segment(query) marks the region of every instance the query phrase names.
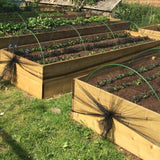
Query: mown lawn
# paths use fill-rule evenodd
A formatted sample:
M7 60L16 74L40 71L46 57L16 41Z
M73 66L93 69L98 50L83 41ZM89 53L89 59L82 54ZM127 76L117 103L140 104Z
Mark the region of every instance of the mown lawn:
M23 160L27 159L34 160L97 160L116 160L131 159L125 156L119 149L108 140L105 140L101 137L86 127L80 125L76 123L70 118L71 112L72 100L71 93L63 95L58 98L54 98L43 100L36 99L19 90L15 87L5 82L0 82L0 149L0 159L5 160ZM61 109L61 114L54 114L51 110L51 108L57 108Z

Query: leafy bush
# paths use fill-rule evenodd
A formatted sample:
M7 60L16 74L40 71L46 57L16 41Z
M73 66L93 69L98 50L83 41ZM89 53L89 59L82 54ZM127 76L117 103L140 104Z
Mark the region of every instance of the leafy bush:
M19 11L23 10L28 11L32 10L36 7L37 9L38 5L38 0L35 0L31 3L25 0L0 0L0 12L8 12ZM25 4L24 6L21 4Z
M93 16L89 18L77 17L77 18L73 20L64 18L62 17L54 19L50 18L43 18L39 17L35 18L36 17L31 17L24 21L20 22L14 22L12 21L0 22L0 35L3 36L10 34L16 33L17 34L16 32L19 31L19 32L22 31L27 27L27 28L32 30L37 29L51 29L55 28L59 26L69 25L82 24L93 22L107 22L108 18L109 17L103 16Z
M0 0L0 12L6 11L4 12L9 11L17 11L18 9L18 8L15 3L9 3L9 1L5 0Z
M133 26L137 25L138 26L143 26L152 24L156 24L160 23L160 8L149 5L142 5L137 3L133 4L133 3L130 4L126 3L122 3L122 4L117 6L113 11L113 15L116 19L117 18L124 20L127 20L133 22L132 25Z

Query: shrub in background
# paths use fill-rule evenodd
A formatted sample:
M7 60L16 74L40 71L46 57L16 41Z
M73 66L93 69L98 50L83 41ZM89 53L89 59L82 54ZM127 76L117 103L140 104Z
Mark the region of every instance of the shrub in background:
M116 7L113 11L113 17L133 22L131 26L135 28L134 24L135 24L140 27L153 24L157 24L160 23L160 8L149 5L144 5L136 3L130 3L132 4L126 3L122 3Z

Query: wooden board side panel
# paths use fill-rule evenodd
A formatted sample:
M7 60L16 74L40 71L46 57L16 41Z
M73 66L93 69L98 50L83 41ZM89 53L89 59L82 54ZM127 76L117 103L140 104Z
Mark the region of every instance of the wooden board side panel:
M27 72L18 65L17 64L17 69L16 82L13 82L13 84L14 84L19 88L24 91L33 96L41 99L44 97L42 97L43 95L43 80Z
M114 143L118 144L118 145L134 154L139 157L145 160L159 160L160 158L160 147L156 145L155 145L138 134L131 129L125 126L121 123L117 121L114 118Z
M136 55L128 55L130 56L126 56L122 58L120 58L116 60L106 63L94 66L80 71L64 75L55 77L55 78L48 79L44 80L44 97L42 98L48 98L53 96L54 95L59 95L69 92L73 91L72 90L73 79L75 78L89 73L101 66L106 64L117 63L121 63L130 59L134 57Z
M61 39L65 38L74 37L74 36L78 37L77 33L71 27L68 29L61 30L50 32L37 33L36 36L40 43L41 42L53 40ZM8 48L6 47L10 44L9 43L15 42L13 43L17 42L17 45L22 45L36 43L38 44L37 40L36 40L32 34L27 34L25 35L21 35L13 37L4 37L0 38L0 49L4 48ZM78 32L80 32L81 36L83 35L87 35L92 34L105 32L108 30L106 26L100 23L98 26L93 26L77 28ZM111 26L109 23L109 25L112 30L113 31L124 30L129 28L129 22L125 21L118 21L116 22L115 21L111 20L111 22L114 22L113 24L111 23Z
M115 105L119 104L119 110L122 115L122 116L129 115L130 117L134 117L134 119L128 119L127 123L132 124L132 125L126 126L115 120L114 121L114 126L111 132L113 132L114 142L119 145L138 156L144 159L153 159L158 160L160 157L160 148L156 145L139 134L130 128L133 125L138 125L139 126L138 131L151 137L157 141L158 142L160 142L160 131L157 129L160 128L160 115L141 106L134 104L119 97L113 95L95 87L88 84L77 79L75 79L74 82L74 87L73 100L72 109L75 111L81 111L93 112L93 111L89 106L95 107L95 105L91 99L86 96L90 93L94 99L107 109L109 109ZM102 133L102 129L100 127L99 122L100 118L94 117L93 116L90 120L90 116L76 113L72 112L72 118L82 124L88 125L87 126L95 131L100 134ZM86 90L87 94L83 91ZM136 118L138 119L139 117L139 120L135 120ZM96 114L97 112L94 111Z
M44 93L43 98L49 98L54 96L58 96L63 94L66 93L71 92L72 85L71 81L72 83L72 79L73 75L65 75L67 76L63 76L54 78L48 80L44 80L43 87Z
M42 77L43 67L42 67L39 65L31 62L30 61L28 65L28 61L23 58L20 58L21 64L22 65L16 64L16 73L15 80L14 82L12 78L11 81L11 82L19 88L24 91L38 98L42 98L42 82L43 84ZM7 61L4 63L0 64L0 74L1 76L6 66L6 64L11 60L9 59L13 57L13 54L4 50L0 50L0 61ZM9 75L9 71L6 76L5 74L5 77L7 80Z
M113 142L118 145L139 157L145 160L159 160L160 158L160 147L157 146L148 141L144 138L129 128L125 126L119 122L114 119L114 130L111 130L109 134L111 135L111 132L115 132L113 133L115 134L110 137ZM98 123L101 119L97 117L98 118L96 118L92 116L88 116L75 113L72 114L72 119L83 125L85 125L92 129L94 131L98 133L98 134L102 134L102 131ZM75 105L79 105L75 102L73 102L74 104ZM72 100L74 101L76 100Z
M139 29L143 29L152 30L157 30L158 28L159 26L160 28L160 24L156 24L158 25L154 25L146 26Z
M0 37L0 49L5 48L7 48L9 44L10 40L10 38Z
M148 4L146 5L152 5L158 7L160 7L160 1L158 0L122 0L122 3L126 2L124 3L128 2L126 3L135 3L146 4L144 5Z
M80 38L78 37L71 37L67 38L55 40L41 42L41 45L50 45L48 44L52 45L53 43L57 44L55 43L66 43L70 41L80 41ZM97 33L99 34L94 34L81 36L82 39L87 39L85 38L91 39L96 37L98 36L102 37L100 36L106 36L106 34L107 33ZM19 46L19 49L22 49L35 47L39 47L39 44L37 43L33 43L31 44L30 44ZM122 31L116 31L113 33L118 33L125 32L125 30L120 30ZM112 34L112 33L108 32L107 34L113 35Z
M160 45L160 41L153 41L155 42L150 42L134 46L116 50L90 56L82 57L72 60L70 60L62 62L55 63L47 65L44 66L44 79L50 78L54 77L71 73L86 69L87 68L95 66L112 61L123 57L128 55L135 54L146 49L147 49Z
M19 69L20 73L17 74L21 77L26 76L26 74L30 77L31 75L31 78L33 82L32 81L30 86L29 81L25 84L23 82L23 78L21 78L19 78L17 85L17 87L22 88L20 89L24 90L29 93L34 95L38 98L46 98L54 96L52 95L57 95L69 92L72 90L72 82L73 78L74 78L81 75L87 74L92 71L96 69L96 68L101 66L102 65L106 64L105 62L104 64L96 65L92 67L82 70L81 70L77 72L71 73L63 76L63 75L50 79L44 80L44 85L43 92L41 91L37 91L40 95L35 94L35 91L32 92L32 90L36 90L34 86L36 86L37 85L32 85L37 79L36 75L35 78L32 74L30 75L29 73L25 72L25 75L23 75L24 73L20 70ZM114 61L113 61L107 63L121 63L129 59L130 59L136 55L128 55L130 56L125 56ZM27 69L30 68L30 72L31 71L35 70L36 73L40 72L40 73L44 71L39 72L44 68L41 68L37 70L34 69L35 66L33 65L30 66L26 66ZM3 70L4 68L5 64L3 64L3 69L2 68L2 63L0 69L1 70ZM4 56L4 58L8 58L4 55L6 54L1 54L0 57ZM31 87L26 87L28 86L26 85L27 84ZM41 88L41 85L39 85L39 88ZM23 89L25 85L26 89ZM24 76L21 76L21 72L22 72L22 75ZM20 79L22 80L22 82L20 82ZM39 65L37 64L38 66L36 67L39 67ZM42 97L40 96L42 93ZM9 52L6 53L9 54ZM44 96L43 94L44 92ZM38 80L39 82L39 79ZM32 89L29 89L30 88Z
M149 36L151 38L158 40L160 40L160 31L151 30L145 29L139 29L139 33L140 32L145 36Z
M43 74L43 66L37 63L31 61L19 56L17 56L18 59L20 63L19 65L22 66L20 67L32 74L36 76L34 77L37 77L42 78ZM8 61L10 61L14 55L10 52L3 49L0 50L1 59L2 61L6 61L6 63L2 63L4 64L7 64Z

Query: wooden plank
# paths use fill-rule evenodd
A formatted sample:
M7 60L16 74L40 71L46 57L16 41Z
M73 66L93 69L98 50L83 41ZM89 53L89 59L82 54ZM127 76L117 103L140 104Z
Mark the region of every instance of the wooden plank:
M153 34L146 34L147 32L145 34L145 30L143 29L139 29L138 32L130 31L128 32L132 35L135 36L139 36L143 37L147 36L152 39L159 40L160 38L157 38L160 36L153 36ZM149 32L150 32L150 31L149 30Z
M138 131L150 137L155 140L159 143L160 141L160 130L157 129L160 127L160 116L158 113L154 112L136 104L130 102L124 99L104 91L100 89L90 85L78 79L74 79L74 87L73 92L72 109L75 111L83 111L97 113L101 113L98 109L98 111L94 110L98 108L93 102L87 95L84 91L85 90L90 94L91 94L94 99L107 109L111 109L114 105L118 107L117 112L121 113L122 116L128 116L136 118L134 119L131 118L127 120L129 126L127 126L114 119L114 128L110 132L110 136L114 137L113 142L129 151L143 159L151 160L150 159L156 160L160 160L160 147L145 138L141 135L134 131L133 129L129 128L133 126L133 125L138 126ZM93 117L86 115L76 113L72 112L72 118L78 122L86 125L101 135L102 130L98 122L102 119L98 117ZM88 105L92 105L95 109L91 109Z
M153 26L142 27L144 28L139 28L139 32L141 32L144 36L148 36L154 39L159 40L160 40L160 31L157 31L157 27L159 26L160 28L160 25L156 26L157 25L151 25Z
M123 148L129 151L139 157L145 160L159 160L160 158L160 147L156 145L155 145L138 134L133 131L114 119L114 128L115 126L114 135L114 143L118 144L119 145Z
M160 7L160 1L158 0L122 0L123 3L127 3L125 2L130 3L136 3L145 4L146 6L146 4L155 6L156 7Z
M60 30L64 27L61 27L56 31L39 33L35 34L39 41L41 42L53 40L62 39L72 37L78 37L77 33L70 27L68 25L68 29ZM23 45L28 44L37 43L37 41L34 37L33 35L29 34L25 34L23 35L19 35L12 37L1 37L0 40L0 49L5 48L7 48L10 43L15 43L16 41L18 45ZM78 27L78 28L76 27L78 31L82 35L87 35L91 34L107 32L107 31L110 32L104 24L103 26L100 22L100 24L92 26ZM111 31L115 31L127 29L129 28L129 22L127 21L120 21L116 22L112 20L113 23L108 24L108 26L113 30Z
M16 78L16 82L11 82L15 85L22 90L31 95L38 98L42 99L43 97L42 98L43 92L43 81L42 79L35 76L26 71L18 65L17 66L17 72L16 70L17 75Z
M62 93L70 92L72 88L72 79L78 76L89 73L90 72L100 66L106 64L106 63L92 66L83 70L79 70L75 72L64 75L61 75L54 78L44 80L43 82L40 81L39 78L42 79L43 77L43 66L36 63L23 58L24 57L20 57L22 62L26 62L26 64L23 64L24 69L20 67L19 68L17 71L17 83L14 83L15 85L28 93L37 97L38 98L47 98L52 96L55 95L64 94ZM108 63L121 63L135 56L135 54L130 55L120 58L113 61L107 62ZM12 56L12 54L11 53L4 50L1 50L3 54L1 54L1 57L0 59L4 60L8 60L6 56L6 54L10 56ZM38 89L37 85L39 85L39 88L42 88L43 92ZM40 84L43 83L43 89ZM2 69L2 63L0 69ZM25 72L26 69L29 72ZM31 74L27 73L30 72L31 72ZM5 57L2 58L2 55L3 56ZM42 94L41 96L38 94ZM1 70L0 74L2 72ZM24 76L24 80L23 78ZM27 86L28 84L28 88ZM25 89L24 87L25 85Z
M61 62L51 63L53 64L48 64L44 66L44 79L52 78L58 76L67 74L82 70L86 69L87 68L95 66L112 61L119 58L126 56L130 54L134 54L141 51L158 46L159 44L160 46L160 41L155 41L153 42L147 42L143 44L138 44L134 46L124 48L120 49L117 49L113 51L109 51L102 53L89 56L86 56L74 59Z
M25 82L30 81L27 79L32 79L30 80L31 82L30 87L26 87L25 91L29 93L34 95L39 98L46 98L55 95L68 92L71 91L72 85L72 79L83 74L86 74L92 71L96 68L102 65L110 63L121 63L133 57L141 51L145 50L146 49L154 47L160 44L160 41L156 41L152 42L148 42L144 44L137 45L129 48L125 48L100 54L90 56L82 57L72 60L62 62L52 63L54 64L41 65L26 59L22 57L17 56L23 65L19 68L22 68L24 70L19 69L20 74L16 74L20 77L17 84L15 85L23 89L23 85L28 84L26 83L20 82L20 79L23 80L23 76L27 78L25 78ZM8 60L8 59L7 55L11 57L13 56L13 54L9 52L4 50L0 50L0 59L3 60ZM0 72L2 72L4 65L0 65L3 66L0 68L2 68ZM37 89L40 88L39 90ZM39 92L37 93L34 92Z
M41 65L23 58L23 57L16 56L20 59L21 65L17 64L16 65L16 81L13 81L11 78L11 82L17 86L17 87L30 94L38 98L42 98L43 91L42 88L43 83L42 79L43 75L43 66L41 66ZM9 61L10 59L11 58L8 58L13 56L13 54L9 52L4 50L0 50L0 61ZM0 64L0 75L2 75L3 69L4 71L5 65L8 63L4 63ZM7 79L8 75L4 77Z
M62 18L71 19L71 20L75 19L79 16L86 18L84 17L86 17L85 13L80 13L82 14L78 13L71 13L73 14L69 13L70 14L66 13L68 14L51 16L50 17L50 18L54 19L58 18ZM12 18L4 19L0 19L0 22L10 21L17 22L22 22L22 19L17 17L18 18ZM47 18L48 18L48 16L42 16L42 19ZM118 21L118 19L113 20L115 19L111 19L114 21L112 22ZM29 17L25 17L24 20L27 20L28 18Z
M52 44L50 45L61 43L65 43L71 41L77 41L79 40L80 42L80 38L78 37L71 37L67 38L61 39L51 41L47 41L39 43L42 45L40 46L47 45ZM81 37L83 40L87 38L87 39L91 39L97 37L106 36L106 34L108 35L112 35L112 33L108 32L109 33L102 33L87 35L81 36ZM38 43L34 43L32 44L22 45L17 48L21 49L25 49L28 48L39 47ZM116 33L120 33L125 32L125 30L121 30L119 31L115 31L114 34Z
M16 55L16 56L19 60L22 68L27 71L29 72L37 77L41 78L42 80L43 76L43 66L37 63L24 58ZM3 61L9 61L14 54L10 52L3 49L1 49L0 52L0 60Z
M86 68L86 69L71 73L65 75L57 76L57 77L44 80L44 93L43 98L48 98L54 96L58 96L65 93L71 92L73 87L72 85L73 83L73 79L82 75L88 74L89 73L101 66L107 64L117 63L121 63L131 59L132 58L139 53L134 53L136 54L133 54L126 56L120 58L109 62L100 64L101 65L96 65L92 67Z
M157 28L160 27L160 24L156 24L158 25L154 25L146 26L139 29L142 29L155 30L159 29Z

